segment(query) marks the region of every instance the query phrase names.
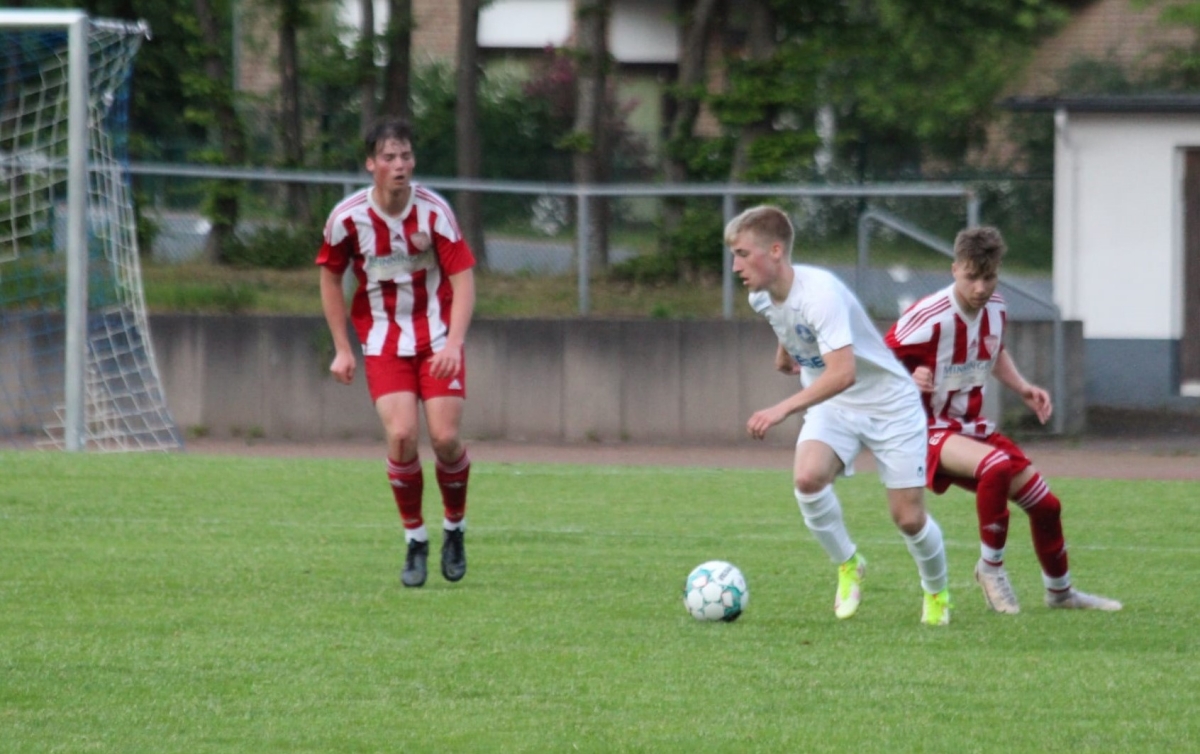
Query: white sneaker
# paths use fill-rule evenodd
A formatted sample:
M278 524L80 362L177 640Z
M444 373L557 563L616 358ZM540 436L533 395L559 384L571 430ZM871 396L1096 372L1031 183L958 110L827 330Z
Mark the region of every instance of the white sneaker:
M975 572L975 579L980 585L988 607L993 611L1006 614L1016 614L1020 612L1019 603L1005 569L1001 566L995 569L986 568L982 560L976 563Z
M1087 593L1072 588L1064 592L1055 592L1047 591L1045 601L1048 607L1056 609L1078 609L1085 610L1118 611L1124 606L1119 601Z

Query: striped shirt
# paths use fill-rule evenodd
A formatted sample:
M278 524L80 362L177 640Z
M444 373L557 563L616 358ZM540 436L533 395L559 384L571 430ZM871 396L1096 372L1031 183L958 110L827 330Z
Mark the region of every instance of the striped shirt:
M983 439L995 431L995 424L982 416L985 384L1003 347L1003 338L1007 314L1003 298L996 292L981 310L970 316L960 307L954 293L954 285L950 286L919 301L906 311L887 333L885 341L910 372L924 365L933 372L934 392L922 394L931 429L948 430Z
M358 284L350 309L350 317L366 357L388 353L400 356L426 355L442 350L448 333L453 291L448 277L474 267L475 258L462 236L453 213L445 199L433 191L413 183L408 204L398 216L389 216L373 201L371 186L348 196L333 209L325 226L324 241L315 262L339 274L351 268Z

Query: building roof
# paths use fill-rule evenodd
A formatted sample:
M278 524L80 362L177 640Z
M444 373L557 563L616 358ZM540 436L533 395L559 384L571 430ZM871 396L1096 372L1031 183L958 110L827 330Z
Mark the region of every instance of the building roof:
M1056 96L1018 96L1007 98L1000 103L1003 108L1014 111L1053 111L1061 109L1078 112L1107 113L1200 113L1200 94L1143 94L1139 95L1078 95Z

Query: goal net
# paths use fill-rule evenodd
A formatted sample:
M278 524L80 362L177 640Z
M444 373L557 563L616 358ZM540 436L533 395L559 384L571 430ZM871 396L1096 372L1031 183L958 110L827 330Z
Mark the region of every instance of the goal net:
M165 402L152 349L144 302L126 153L129 84L132 61L145 35L145 26L89 18L77 11L0 11L0 446L32 444L76 450L170 449L182 446L180 434Z

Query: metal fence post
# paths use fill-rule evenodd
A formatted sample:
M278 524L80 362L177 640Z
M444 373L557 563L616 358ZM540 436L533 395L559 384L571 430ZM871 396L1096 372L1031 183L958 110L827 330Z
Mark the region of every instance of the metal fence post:
M733 286L732 257L729 247L723 244L722 246L724 261L722 267L723 319L728 320L733 320ZM731 193L723 196L723 215L724 221L723 226L727 225L734 217L736 210L735 198Z
M589 210L590 197L586 186L579 186L576 196L577 200L577 255L579 314L584 315L588 314L590 308L589 293L589 227L590 223Z

